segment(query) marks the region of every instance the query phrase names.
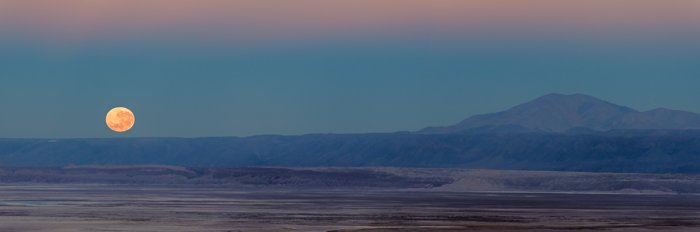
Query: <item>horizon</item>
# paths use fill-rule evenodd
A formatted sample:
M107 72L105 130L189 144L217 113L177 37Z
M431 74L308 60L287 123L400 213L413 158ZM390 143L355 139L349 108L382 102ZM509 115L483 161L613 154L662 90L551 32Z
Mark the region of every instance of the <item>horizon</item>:
M700 51L700 4L692 0L662 2L650 0L597 1L573 1L535 0L513 1L457 0L420 1L380 0L340 1L306 0L284 3L271 3L247 0L226 1L212 0L174 2L161 0L92 1L68 0L47 2L9 0L0 2L0 72L3 77L0 86L0 137L163 137L244 136L264 134L352 133L418 130L426 126L450 125L472 115L500 110L551 92L583 93L643 111L658 107L700 112L700 92L694 90L700 83L697 55ZM104 127L103 116L110 108L124 106L133 110L137 118L137 125L128 133L116 135Z
M337 133L329 132L327 133L315 132L300 134L276 134L272 133L268 134L259 134L238 136L236 135L209 136L186 137L176 136L153 136L139 137L125 136L103 137L72 137L62 138L40 137L13 138L11 137L0 137L0 139L16 139L39 140L75 140L94 139L98 140L103 139L195 139L218 138L245 138L271 136L299 136L322 135L357 135L380 134L411 133L420 133L421 130L429 128L444 127L455 125L461 121L458 121L451 124L445 125L429 125L417 130L403 130L376 132L371 132ZM665 110L678 111L690 113L700 116L700 114L693 112L680 109L672 109L665 107L658 107L643 111L632 108L602 99L598 98L594 96L582 93L573 93L569 94L555 93L550 93L528 100L524 101L516 105L508 107L504 109L493 112L487 112L466 116L462 119L465 120L476 116L485 115L507 111L515 107L546 97L556 96L557 97L564 97L581 96L594 99L601 102L611 104L616 106L628 108L636 112L643 113L652 112L656 110ZM680 130L678 129L622 129L626 130ZM680 129L681 130L700 130L700 129Z
M363 232L382 231L700 231L700 45L700 0L595 0L579 1L543 0L0 0L0 209L0 231L258 231Z

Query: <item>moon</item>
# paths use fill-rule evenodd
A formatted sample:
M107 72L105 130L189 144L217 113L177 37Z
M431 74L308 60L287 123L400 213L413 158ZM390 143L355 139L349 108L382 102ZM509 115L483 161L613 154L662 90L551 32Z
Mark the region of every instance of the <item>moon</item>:
M135 117L132 111L127 108L123 107L117 107L110 110L107 114L106 119L106 123L108 127L112 130L116 132L121 133L125 132L129 130L134 126L135 122Z

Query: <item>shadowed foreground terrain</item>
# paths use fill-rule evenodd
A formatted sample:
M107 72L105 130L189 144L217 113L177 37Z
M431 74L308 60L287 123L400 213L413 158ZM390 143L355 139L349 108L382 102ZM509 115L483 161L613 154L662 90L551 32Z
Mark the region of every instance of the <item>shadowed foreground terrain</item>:
M133 165L131 166L70 166L59 168L0 168L0 183L15 184L98 184L143 185L206 186L222 186L239 188L308 189L378 189L382 190L401 189L411 189L425 191L440 191L463 192L486 191L541 192L641 193L674 194L700 194L700 175L676 174L647 174L601 173L499 170L441 169L412 168L293 168L252 167L244 168L189 168L174 166L150 165Z
M298 169L276 168L188 168L169 166L74 166L62 168L0 168L0 231L304 231L610 231L700 231L700 177L691 175L627 174L438 169L361 168L310 168Z
M512 231L530 230L535 231L697 231L700 227L700 196L694 195L559 194L555 193L482 193L403 191L373 191L255 190L244 190L233 188L79 185L7 185L0 187L0 231L234 231L455 231L459 230Z

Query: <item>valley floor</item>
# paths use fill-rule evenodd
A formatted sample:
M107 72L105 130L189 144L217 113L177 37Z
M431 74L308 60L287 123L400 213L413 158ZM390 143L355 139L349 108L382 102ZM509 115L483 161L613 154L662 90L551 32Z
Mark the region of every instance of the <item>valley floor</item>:
M107 231L202 231L412 231L650 231L700 231L700 194L594 194L511 192L459 192L449 191L357 189L315 190L291 190L264 188L259 189L215 186L186 186L71 184L0 184L0 231L90 231L94 232Z

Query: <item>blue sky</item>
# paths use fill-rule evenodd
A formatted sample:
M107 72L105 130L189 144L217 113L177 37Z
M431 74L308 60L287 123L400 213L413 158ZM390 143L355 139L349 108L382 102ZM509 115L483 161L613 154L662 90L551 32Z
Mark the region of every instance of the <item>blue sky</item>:
M402 29L386 34L375 34L370 30L349 35L321 36L299 39L227 41L223 39L212 42L184 37L172 37L168 34L79 40L57 45L33 34L0 37L0 137L11 138L158 137L245 136L263 134L351 133L417 130L424 127L453 124L471 115L498 111L548 93L584 93L641 110L663 107L700 112L700 54L700 41L694 28L669 36L650 31L638 34L598 34L589 37L569 36L562 31L540 34L536 32L488 35L442 33L418 26L416 30ZM109 109L117 106L130 107L137 116L136 126L129 133L117 134L109 131L104 124L104 116Z

